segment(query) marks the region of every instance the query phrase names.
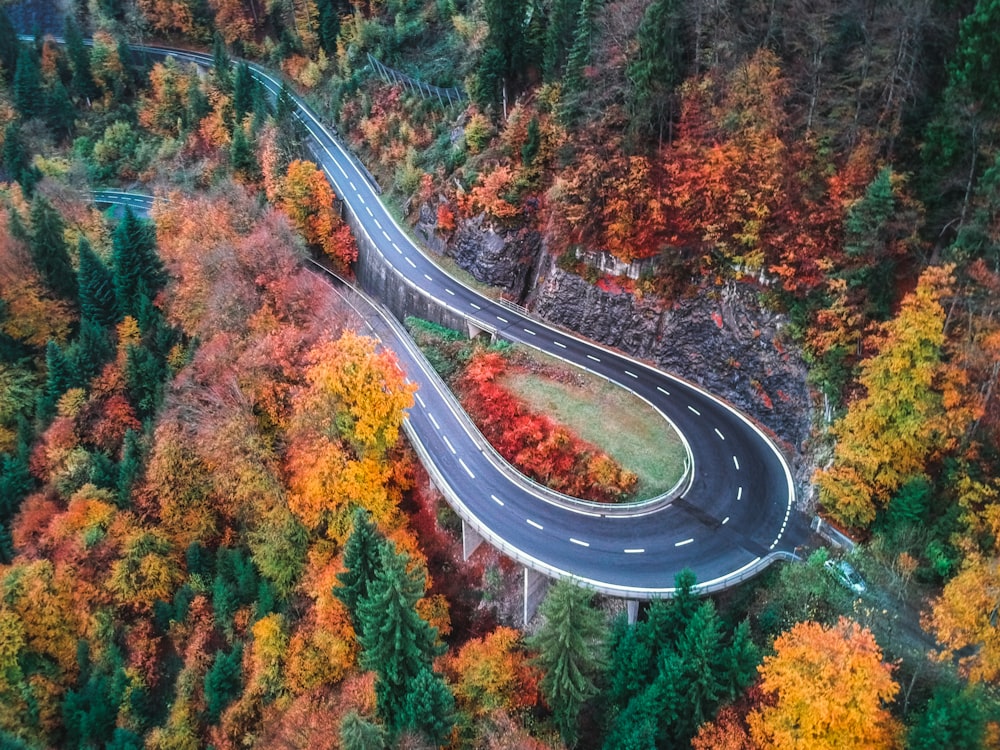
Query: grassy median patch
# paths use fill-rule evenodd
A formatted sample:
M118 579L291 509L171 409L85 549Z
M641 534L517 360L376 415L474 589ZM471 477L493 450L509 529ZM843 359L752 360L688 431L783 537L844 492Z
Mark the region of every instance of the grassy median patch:
M513 369L503 376L503 384L533 408L546 414L569 429L579 437L599 447L639 478L633 500L647 499L663 493L672 488L683 474L685 455L683 444L676 432L662 416L648 404L621 387L567 365L546 364L538 371ZM531 359L537 363L539 356L532 354Z

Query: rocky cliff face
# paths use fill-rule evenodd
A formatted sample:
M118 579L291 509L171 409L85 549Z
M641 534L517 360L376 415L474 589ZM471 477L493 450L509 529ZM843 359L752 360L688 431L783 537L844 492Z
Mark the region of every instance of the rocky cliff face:
M657 363L664 369L699 384L734 404L771 430L779 441L799 455L810 432L811 403L806 382L806 366L798 355L780 345L780 317L762 308L757 301L757 287L750 283L729 282L725 286L704 288L697 295L679 300L665 308L660 300L641 299L627 292L590 283L559 268L550 258L544 262L530 300L530 308L543 318L645 360Z
M439 253L452 257L460 267L469 272L477 281L500 288L516 299L522 299L528 292L528 284L535 263L541 254L541 237L538 232L528 228L506 231L496 229L481 216L461 220L447 242L436 232L437 222L436 211L425 203L420 210L420 216L415 228L428 247Z

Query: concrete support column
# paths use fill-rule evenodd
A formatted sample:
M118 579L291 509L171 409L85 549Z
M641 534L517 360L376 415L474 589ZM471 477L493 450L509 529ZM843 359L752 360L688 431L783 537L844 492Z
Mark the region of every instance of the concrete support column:
M482 536L470 525L463 519L462 524L463 560L467 561L483 541Z
M525 567L524 573L523 623L526 627L545 595L548 587L549 579L542 574L529 568Z
M639 600L626 600L628 624L631 626L636 624L637 620L639 605Z

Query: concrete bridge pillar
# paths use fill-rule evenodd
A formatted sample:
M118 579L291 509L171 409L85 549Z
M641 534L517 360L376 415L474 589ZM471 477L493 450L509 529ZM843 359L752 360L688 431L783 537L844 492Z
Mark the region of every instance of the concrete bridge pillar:
M638 611L640 602L637 600L632 600L630 599L626 601L628 624L631 626L636 624L638 615Z
M523 625L527 626L545 595L550 580L542 574L525 566L524 573Z
M462 524L463 560L467 561L483 541L482 536L470 525L463 519Z

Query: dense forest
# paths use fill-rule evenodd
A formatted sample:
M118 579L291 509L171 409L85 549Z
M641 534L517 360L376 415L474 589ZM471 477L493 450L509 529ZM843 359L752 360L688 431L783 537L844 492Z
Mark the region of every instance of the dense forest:
M66 0L61 3L0 0L0 747L609 748L1000 748L1000 393L1000 0L771 0ZM825 547L716 598L697 598L691 573L677 572L677 597L649 604L633 627L613 603L566 582L555 584L527 630L504 605L517 571L495 551L462 561L457 518L438 495L400 430L415 393L392 353L365 335L359 318L305 261L311 256L348 275L358 250L324 175L306 156L287 92L270 102L243 59L271 66L324 116L383 186L385 200L439 252L478 278L489 273L468 259L471 235L493 233L520 269L499 291L531 307L543 276L559 274L664 311L731 292L782 321L768 348L802 357L810 437L803 442L775 433L804 472L800 510L820 514L860 541L853 559L870 583L862 598L828 575ZM544 420L520 415L521 433L502 429L520 407L496 384L499 354L479 350L457 382L513 455ZM575 437L560 433L564 454L529 453L527 463L561 466L560 486L617 496L632 482L603 456L574 462ZM99 211L83 194L106 186L139 187L159 196L151 215ZM143 59L127 45L157 41L212 52L213 69ZM759 410L792 408L767 381L746 381Z

